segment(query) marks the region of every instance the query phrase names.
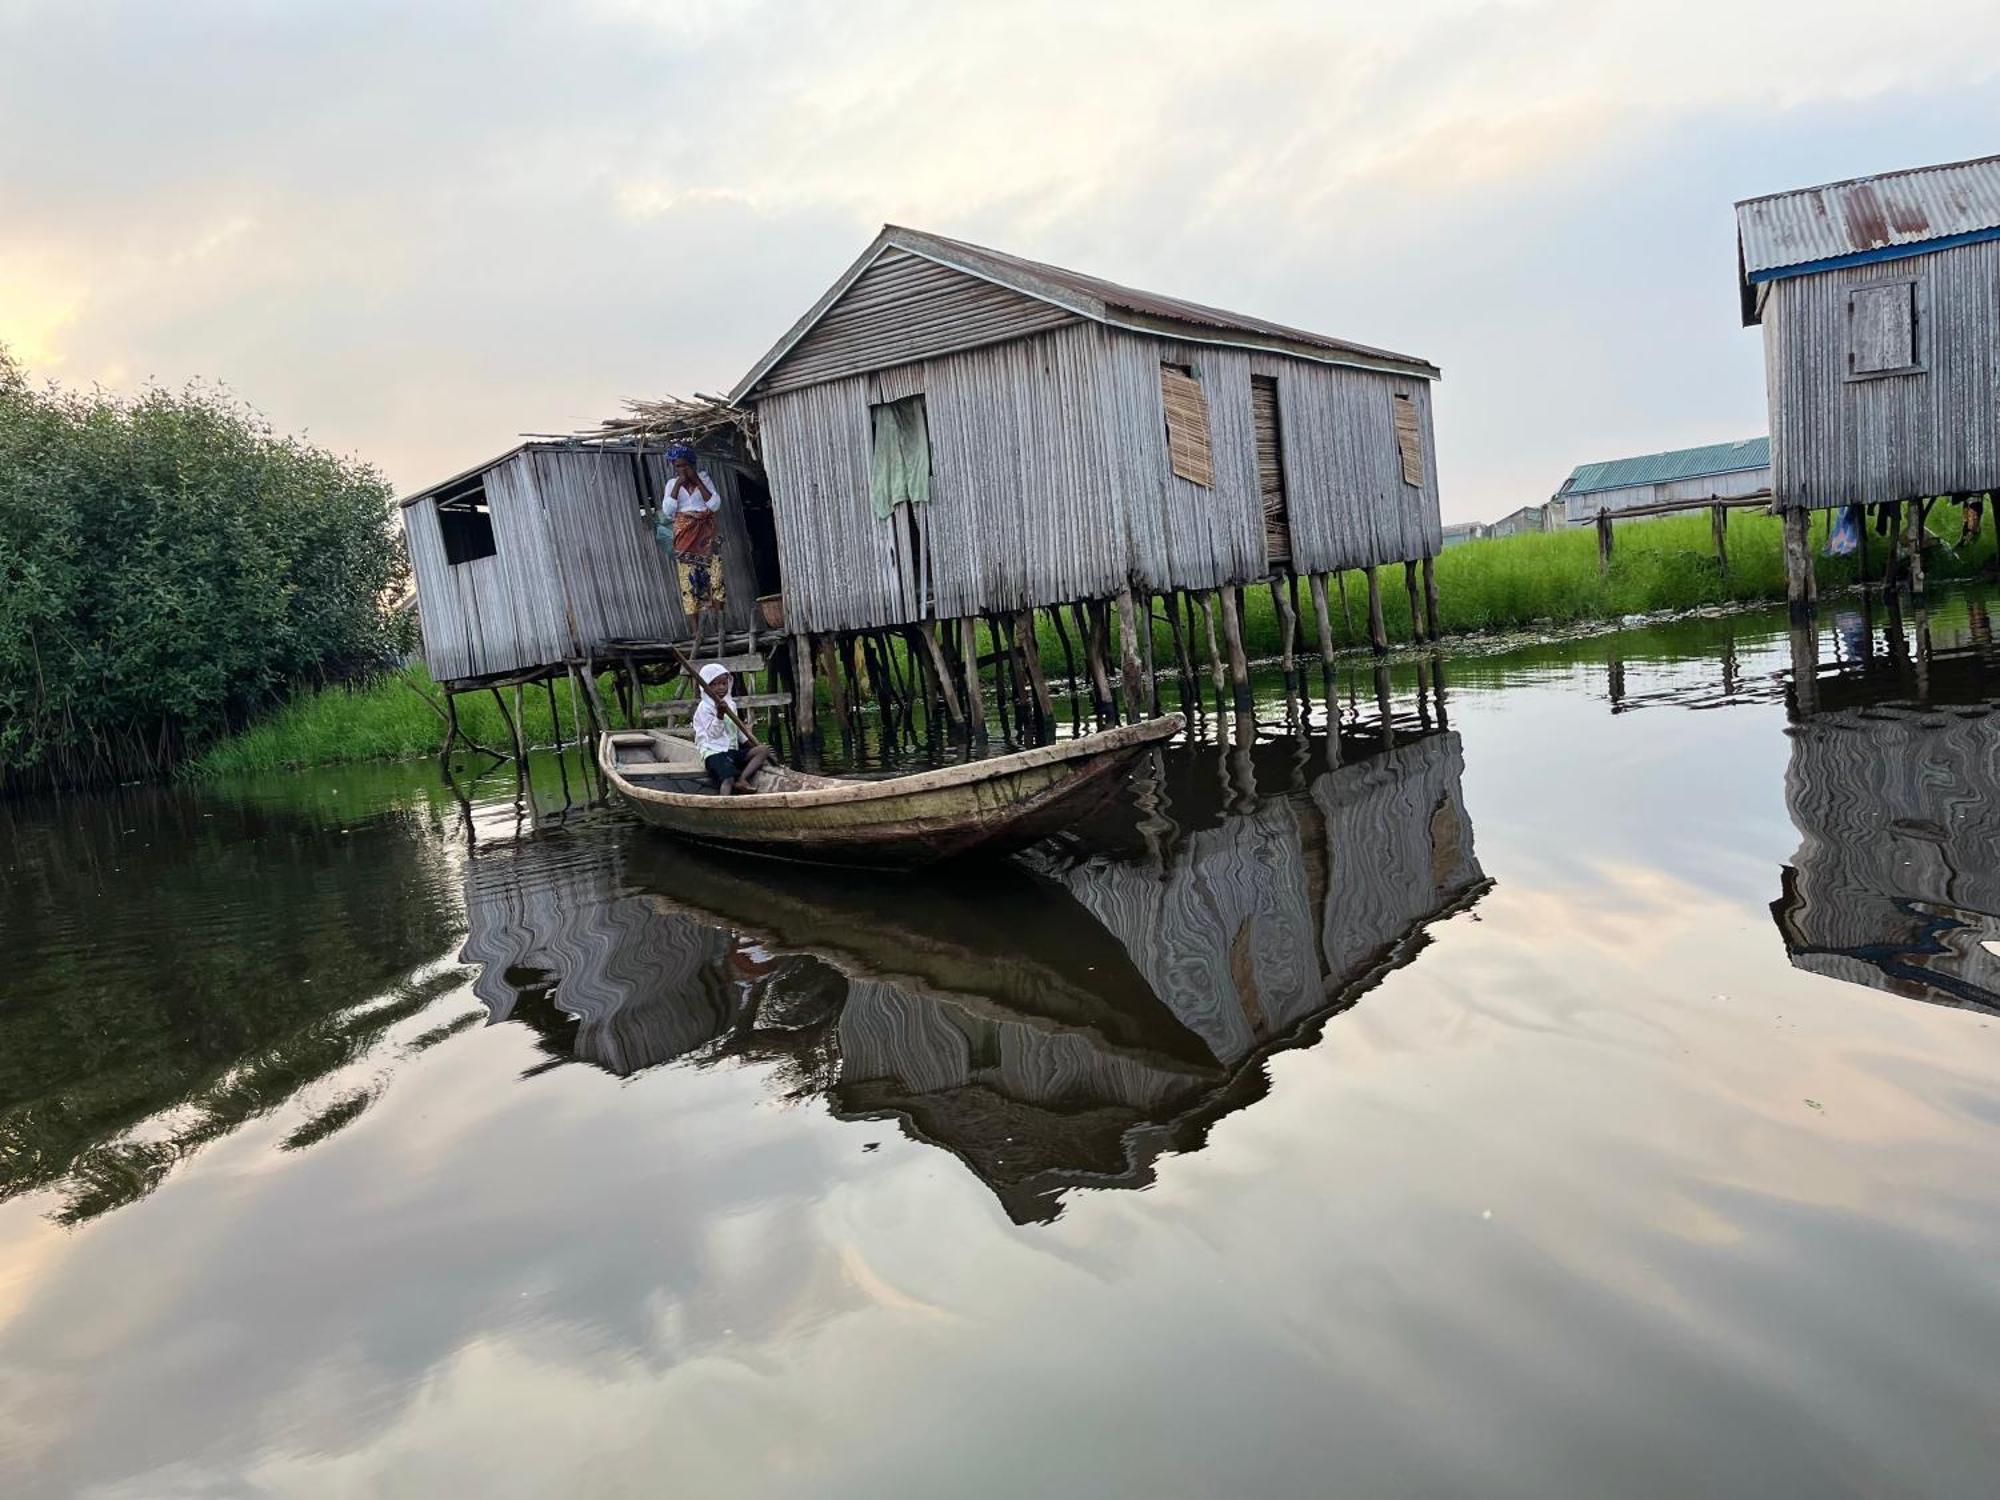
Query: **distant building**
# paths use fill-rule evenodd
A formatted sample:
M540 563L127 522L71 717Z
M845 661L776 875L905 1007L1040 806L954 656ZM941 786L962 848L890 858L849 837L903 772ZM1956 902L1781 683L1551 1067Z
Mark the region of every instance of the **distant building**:
M1775 507L1784 512L1984 491L2000 485L2000 156L1861 178L1746 200L1737 204L1742 321L1764 329Z
M1559 509L1551 504L1545 503L1520 508L1486 527L1485 535L1490 538L1498 538L1533 532L1545 532L1556 528Z
M1738 500L1771 491L1770 439L1757 438L1584 464L1574 470L1552 499L1563 525L1588 525L1604 510L1616 516L1722 500Z
M1442 527L1442 546L1447 549L1464 543L1485 539L1488 535L1490 529L1486 523L1476 522L1448 523Z

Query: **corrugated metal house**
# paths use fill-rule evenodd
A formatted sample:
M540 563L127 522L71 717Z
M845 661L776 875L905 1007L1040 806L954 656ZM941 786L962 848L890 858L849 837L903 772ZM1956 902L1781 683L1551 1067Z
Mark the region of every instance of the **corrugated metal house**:
M1591 525L1602 510L1616 516L1635 511L1663 512L1671 508L1742 499L1769 492L1771 484L1770 439L1757 438L1578 465L1555 495L1554 502L1568 525Z
M1737 204L1743 320L1764 329L1775 505L1790 510L1983 491L2000 483L2000 156L1867 177L1747 200Z
M776 517L791 631L866 629L1106 597L1125 587L1208 589L1294 571L1300 575L1432 557L1441 545L1429 392L1438 370L1426 361L1142 291L933 235L890 226L738 384L731 399L755 405ZM921 474L919 495L894 475Z
M434 679L455 689L613 656L620 640L683 640L688 634L670 559L655 540L650 512L664 490L667 465L660 446L532 441L400 502L418 597L425 662ZM764 480L756 466L726 454L704 452L700 462L722 492L720 531L727 590L724 627L733 634L751 627L757 593L777 588L776 553Z

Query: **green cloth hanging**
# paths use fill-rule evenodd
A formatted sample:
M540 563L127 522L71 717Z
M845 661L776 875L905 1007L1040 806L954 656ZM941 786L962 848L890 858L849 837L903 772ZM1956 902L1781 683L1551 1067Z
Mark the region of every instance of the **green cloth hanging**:
M926 503L930 498L931 467L924 397L915 396L871 407L873 454L871 478L871 505L877 519L888 519L896 505Z

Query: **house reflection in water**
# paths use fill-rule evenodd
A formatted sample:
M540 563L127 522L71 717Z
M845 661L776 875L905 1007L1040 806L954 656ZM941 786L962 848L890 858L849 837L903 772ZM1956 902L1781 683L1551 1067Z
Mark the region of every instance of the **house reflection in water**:
M1269 1053L1314 1039L1323 1023L1420 950L1429 924L1474 902L1489 886L1474 857L1458 736L1442 730L1388 744L1344 736L1347 763L1325 770L1323 742L1279 741L1229 755L1192 746L1167 750L1130 805L1028 863L971 868L910 882L724 861L621 827L526 842L470 861L466 959L485 966L475 988L494 1016L539 1028L552 1063L574 1057L622 1074L670 1060L764 1060L787 1095L822 1096L841 1118L895 1118L910 1136L949 1150L988 1185L1017 1223L1052 1220L1071 1187L1144 1185L1161 1152L1197 1148L1213 1120L1262 1097Z
M2000 787L2000 730L1993 644L1983 608L1974 601L1968 630L1933 646L1927 621L1918 619L1916 640L1906 642L1893 616L1882 642L1850 632L1841 670L1819 678L1816 709L1794 723L1785 786L1787 809L1802 838L1771 909L1793 964L1805 970L1915 998L2000 1011L2000 821L1992 814Z

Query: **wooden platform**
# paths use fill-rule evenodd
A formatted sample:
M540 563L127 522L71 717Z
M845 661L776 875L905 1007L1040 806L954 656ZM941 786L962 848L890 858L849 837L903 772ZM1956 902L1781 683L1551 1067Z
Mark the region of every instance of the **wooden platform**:
M641 713L642 720L647 723L678 723L687 721L691 716L697 700L691 697L649 702L643 705ZM776 709L789 706L792 700L788 692L756 694L736 694L733 699L740 712L762 709Z

